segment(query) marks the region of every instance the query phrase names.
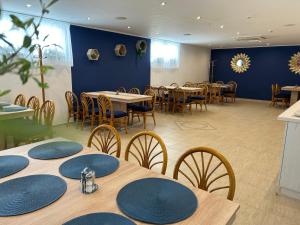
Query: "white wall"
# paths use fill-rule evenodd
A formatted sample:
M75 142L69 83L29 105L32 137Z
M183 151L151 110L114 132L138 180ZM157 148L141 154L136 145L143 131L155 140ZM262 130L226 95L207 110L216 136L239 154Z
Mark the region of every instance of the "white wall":
M67 117L67 105L65 99L65 90L72 90L71 72L71 68L60 67L55 69L48 72L45 76L45 81L48 83L49 87L46 91L46 100L53 100L56 108L54 121L54 125L66 123ZM42 105L42 97L41 90L35 82L31 79L23 86L20 79L17 75L11 74L5 74L4 76L0 76L0 90L10 89L11 93L5 96L0 97L0 101L5 101L13 103L16 96L21 93L25 95L27 100L32 96L38 96ZM40 77L37 75L38 79Z
M182 86L186 82L200 82L209 80L209 68L211 51L209 48L205 48L193 45L181 44L180 49L180 67L176 69L159 69L151 68L151 85L169 85L174 82Z

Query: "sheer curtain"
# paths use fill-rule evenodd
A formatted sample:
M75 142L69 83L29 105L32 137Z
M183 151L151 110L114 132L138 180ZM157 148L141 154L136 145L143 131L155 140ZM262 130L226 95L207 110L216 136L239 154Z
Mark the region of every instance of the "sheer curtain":
M73 66L73 61L71 41L70 32L70 24L54 20L47 19L43 19L42 23L39 29L39 40L33 40L33 42L42 45L43 49L44 64L54 66L58 65L61 66ZM21 46L23 42L23 38L25 34L22 29L14 28L10 18L8 12L4 12L0 20L0 33L4 33L10 42L14 44L15 47ZM9 52L10 50L9 46L0 40L0 54ZM17 16L23 21L32 17L31 16L27 16L14 13L13 14ZM31 60L36 60L38 55L37 50L32 54ZM28 52L25 50L20 53L23 56L27 56ZM48 36L44 42L43 39ZM38 18L35 19L38 20Z
M180 58L180 44L178 43L168 41L158 40L152 40L151 43L151 66L154 68L161 68L170 69L179 68Z

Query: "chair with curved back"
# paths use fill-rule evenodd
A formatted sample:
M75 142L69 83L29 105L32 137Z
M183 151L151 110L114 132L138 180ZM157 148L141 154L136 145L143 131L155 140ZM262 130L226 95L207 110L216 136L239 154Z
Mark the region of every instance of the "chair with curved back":
M166 173L168 158L166 147L162 139L158 135L153 132L149 131L144 131L135 135L130 141L127 146L125 154L125 160L128 161L133 161L131 160L137 161L139 165L147 169L151 169L158 165L162 164L161 173L164 174Z
M184 90L180 88L176 88L174 91L174 98L175 98L173 107L172 111L175 112L175 108L176 108L182 112L185 112L187 108L191 113L191 104L192 102L190 97L188 93Z
M82 130L84 127L85 121L88 119L90 119L91 123L91 130L93 130L97 115L99 111L98 107L95 107L95 105L94 101L92 97L83 92L80 96L81 100L82 108Z
M80 116L80 107L79 103L78 98L74 92L70 91L66 91L65 94L65 98L67 103L68 109L68 114L67 125L68 127L71 118L72 118L78 123Z
M36 96L32 96L28 101L26 106L28 106L26 107L34 110L34 113L32 119L36 121L37 121L40 107L40 103L38 98Z
M121 93L126 93L126 88L124 87L120 87L115 91Z
M272 99L271 104L272 106L276 106L277 103L282 103L282 107L287 107L289 105L290 101L290 97L291 97L290 93L286 93L281 91L281 87L277 84L272 84Z
M119 125L125 128L126 133L128 132L127 128L128 118L128 114L127 112L119 111L115 111L113 110L113 106L111 101L110 98L104 95L98 95L97 100L98 107L99 111L99 124L109 124L110 126Z
M191 82L187 82L182 86L185 87L193 87L195 85Z
M171 96L169 94L169 90L164 86L160 86L158 89L159 100L160 100L159 102L161 111L162 111L164 106L165 109L165 111L166 113L169 107L169 103L171 100Z
M24 95L23 94L19 94L15 99L14 103L15 105L24 106L25 108L26 103L26 99Z
M55 105L53 101L49 100L46 100L42 105L40 109L39 116L39 124L42 125L49 127L47 128L52 128L55 111Z
M183 178L194 186L209 192L221 191L226 191L225 194L227 193L227 199L233 200L235 191L236 182L234 173L232 168L230 164L224 156L217 151L211 148L205 147L197 147L191 149L182 155L178 160L176 164L174 169L173 178L177 180Z
M217 84L224 85L224 82L222 81L216 81L215 83Z
M213 84L209 86L211 87L210 88L209 92L210 96L209 97L209 103L214 103L216 99L217 103L219 103L223 102L223 97L224 97L222 93L222 89L220 84Z
M194 95L193 94L190 98L192 102L191 104L195 104L196 106L196 110L198 105L199 104L201 108L201 112L203 108L203 104L205 107L206 112L207 110L207 100L208 86L204 84L199 84L196 86L202 89L202 90Z
M139 116L139 115L143 116L144 129L146 129L146 120L147 116L152 116L154 123L154 125L156 125L155 114L156 95L155 91L153 89L149 89L145 91L144 95L152 96L152 98L150 101L146 101L142 104L144 105L134 105L132 108L132 124L133 122L133 117L135 116Z
M179 84L175 83L171 83L170 86L177 87L179 87Z
M223 91L224 97L227 103L227 98L231 98L231 101L234 102L236 101L236 94L237 86L238 86L236 82L234 81L230 81L227 83L229 86L229 88L227 88L224 90Z
M140 92L139 88L131 88L128 92L128 93L135 94L140 94Z
M92 132L89 138L87 146L96 148L97 150L110 155L114 155L118 158L120 157L121 151L121 141L120 136L116 129L113 127L109 125L104 124L95 128Z

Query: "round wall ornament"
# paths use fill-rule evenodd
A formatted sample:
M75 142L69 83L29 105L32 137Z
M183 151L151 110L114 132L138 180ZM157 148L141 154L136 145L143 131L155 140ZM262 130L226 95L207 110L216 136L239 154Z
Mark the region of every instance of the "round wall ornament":
M100 55L99 51L96 49L88 49L87 54L88 59L92 61L97 61L99 59Z
M120 57L126 56L127 52L126 46L123 44L119 44L117 46L116 44L115 50L115 54L118 56L122 56Z
M297 53L293 55L289 61L289 67L290 71L296 74L300 74L300 52L297 52Z
M250 64L251 62L249 56L244 53L239 53L232 58L231 63L231 68L232 68L234 72L238 73L242 73L246 72L249 68L251 64Z
M136 47L137 55L141 56L145 54L147 50L147 42L144 40L139 40L138 42L137 40Z

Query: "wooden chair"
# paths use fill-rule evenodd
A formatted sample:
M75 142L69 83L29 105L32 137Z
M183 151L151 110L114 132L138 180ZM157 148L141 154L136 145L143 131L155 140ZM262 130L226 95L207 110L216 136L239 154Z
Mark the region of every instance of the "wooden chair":
M182 86L185 87L193 87L194 86L192 82L187 82Z
M224 90L223 92L225 100L227 103L227 99L230 98L231 98L231 101L234 102L236 101L236 97L237 83L234 81L230 81L227 83L230 87Z
M153 132L149 131L144 131L135 135L130 141L127 146L125 154L125 160L130 161L133 159L138 162L139 165L145 168L150 169L162 163L161 173L164 174L166 173L168 159L166 147L162 139L158 135Z
M227 199L232 200L234 197L236 184L235 177L233 170L230 164L222 154L215 150L211 148L205 147L197 147L192 149L191 149L182 155L177 162L174 169L173 178L177 180L179 179L179 175L194 186L209 192L213 192L221 190L227 190Z
M126 93L126 88L124 87L120 87L115 91L121 93Z
M132 117L132 107L135 107L133 106L138 104L132 103L128 104L127 105L128 121L129 124L130 114ZM133 94L139 94L140 96L140 90L137 88L132 88L127 92ZM140 122L140 118L138 116L138 118Z
M26 99L24 95L23 94L19 94L15 99L14 103L15 105L24 106L25 108L26 103Z
M99 112L99 124L103 124L101 123L108 124L114 127L115 125L119 125L125 128L126 133L128 133L127 126L128 120L128 116L127 112L119 111L115 111L113 110L113 106L111 102L110 98L104 95L100 95L97 97L97 101Z
M114 155L118 158L120 157L121 151L121 141L120 136L116 129L113 127L109 125L104 124L97 127L93 130L89 138L87 146L90 147L95 147L97 150L110 155Z
M34 114L32 118L32 120L33 120L37 121L40 107L40 103L38 98L36 96L32 96L32 98L31 96L27 103L27 108L33 109L34 110Z
M176 83L171 83L170 86L178 87L180 86Z
M159 101L159 103L161 111L163 111L163 106L165 109L165 111L166 113L169 107L170 97L168 89L164 86L160 86L158 89Z
M181 110L183 112L185 112L187 108L188 108L191 113L192 106L191 104L192 102L190 96L184 90L180 88L176 88L174 91L175 103L174 103L172 111L175 112L175 108Z
M71 118L72 118L78 123L80 116L80 107L79 103L78 98L75 93L74 93L71 91L66 91L65 94L65 98L67 103L68 109L68 114L67 125L68 127Z
M154 123L154 125L156 125L155 114L156 95L155 91L152 89L147 89L149 90L145 91L144 95L147 95L152 96L152 100L144 102L143 105L134 105L132 108L132 124L134 116L139 116L139 115L143 116L144 129L146 129L146 120L147 116L152 116Z
M92 97L83 92L80 96L81 100L82 108L82 130L84 127L84 125L87 119L90 119L91 123L91 130L93 130L97 115L99 112L99 111L98 107L95 107L95 105L94 101Z
M194 95L193 94L190 98L192 102L191 101L192 106L194 103L196 106L196 110L199 103L202 112L203 106L204 104L206 112L207 110L207 100L208 86L204 84L199 84L196 86L200 88L203 90L199 92Z
M224 85L224 82L222 81L216 81L216 84Z
M139 94L140 96L140 92L139 88L131 88L128 92L128 93L135 94Z
M272 84L272 99L271 104L272 106L276 106L277 103L282 103L282 107L287 107L289 105L290 99L290 95L283 92L281 92L281 87L277 84Z
M221 90L221 86L218 84L212 84L210 87L209 94L210 92L209 102L214 104L215 100L219 103L223 102L223 96Z

